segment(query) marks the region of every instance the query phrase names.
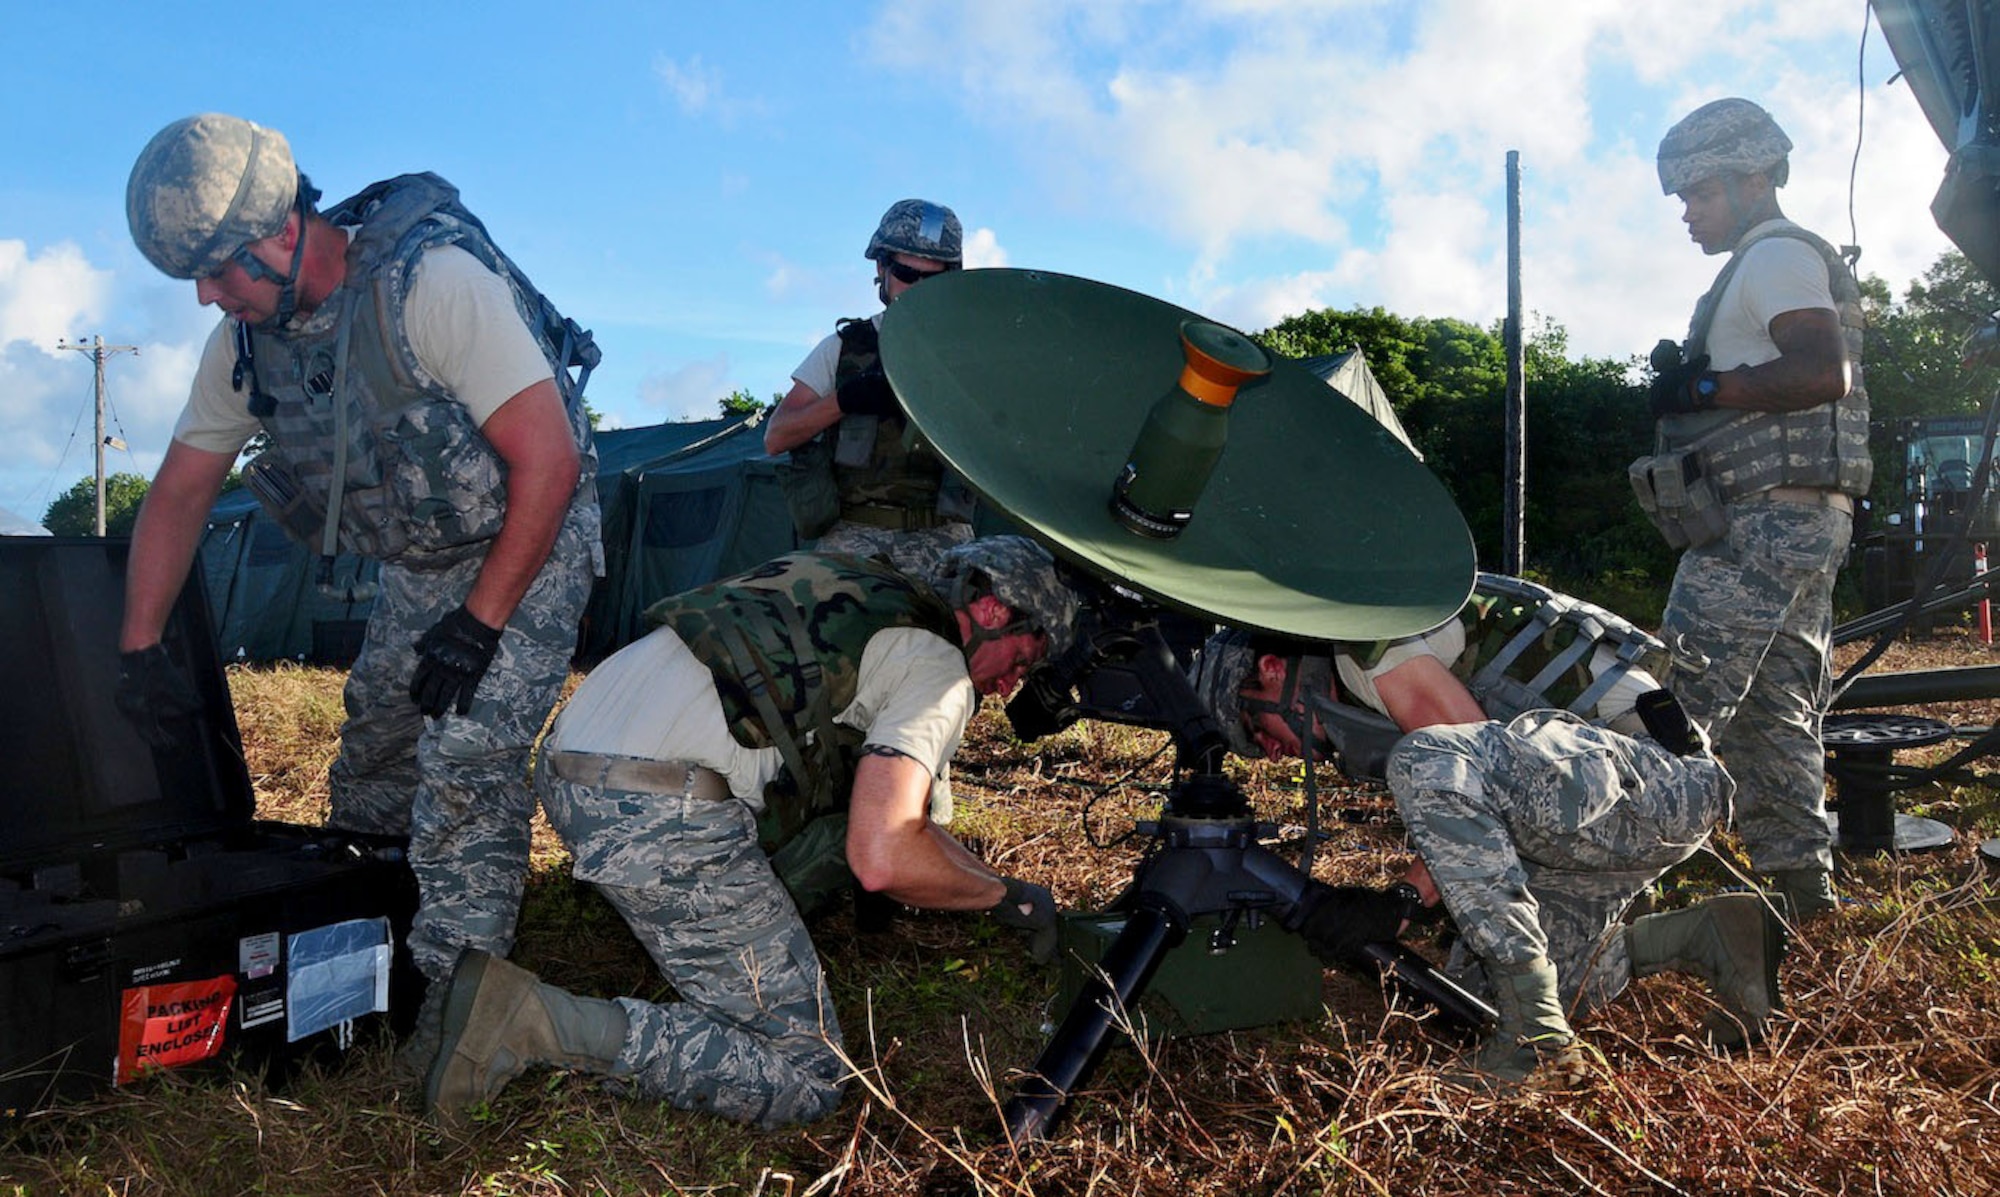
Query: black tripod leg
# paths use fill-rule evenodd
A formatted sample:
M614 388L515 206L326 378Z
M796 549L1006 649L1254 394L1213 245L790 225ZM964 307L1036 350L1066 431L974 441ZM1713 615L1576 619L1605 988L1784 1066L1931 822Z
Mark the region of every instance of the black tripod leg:
M1113 1012L1130 1011L1163 955L1186 935L1185 928L1177 928L1163 911L1142 907L1129 913L1126 924L1100 961L1101 976L1094 977L1082 990L1015 1097L1008 1102L1004 1112L1010 1140L1016 1144L1039 1140L1051 1129L1065 1100L1094 1070L1117 1019Z

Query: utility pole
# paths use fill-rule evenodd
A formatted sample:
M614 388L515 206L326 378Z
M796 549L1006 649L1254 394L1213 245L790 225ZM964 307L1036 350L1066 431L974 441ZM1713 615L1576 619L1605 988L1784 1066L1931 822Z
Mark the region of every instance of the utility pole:
M1508 312L1505 327L1506 388L1505 411L1505 455L1503 515L1503 573L1519 576L1524 569L1525 449L1525 411L1520 229L1521 214L1519 152L1510 150L1506 155Z
M89 345L71 344L60 338L57 348L91 354L94 363L95 499L94 534L99 537L105 536L105 449L107 445L122 449L126 447L122 441L107 436L105 429L105 362L107 355L123 352L139 353L138 347L129 345L106 345L98 334Z

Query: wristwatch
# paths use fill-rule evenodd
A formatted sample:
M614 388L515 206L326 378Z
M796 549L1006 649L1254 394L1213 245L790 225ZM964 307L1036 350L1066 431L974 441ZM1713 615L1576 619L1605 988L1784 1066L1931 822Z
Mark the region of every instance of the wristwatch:
M1703 409L1711 409L1715 407L1719 388L1719 378L1717 372L1711 370L1702 372L1694 382L1691 389L1697 407Z

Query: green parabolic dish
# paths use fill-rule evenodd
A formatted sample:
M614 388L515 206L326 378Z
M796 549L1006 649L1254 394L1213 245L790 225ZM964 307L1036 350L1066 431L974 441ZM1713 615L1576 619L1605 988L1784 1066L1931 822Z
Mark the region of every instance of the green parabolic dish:
M1113 484L1153 403L1175 386L1183 364L1178 329L1195 314L1148 296L1080 278L1039 271L984 268L939 276L903 293L883 320L881 346L885 371L921 435L986 500L1093 574L1220 623L1317 640L1373 640L1416 634L1450 619L1470 594L1476 566L1469 530L1440 482L1374 419L1299 366L1274 355L1272 373L1243 387L1230 412L1227 444L1186 530L1174 540L1152 540L1125 529L1107 507Z

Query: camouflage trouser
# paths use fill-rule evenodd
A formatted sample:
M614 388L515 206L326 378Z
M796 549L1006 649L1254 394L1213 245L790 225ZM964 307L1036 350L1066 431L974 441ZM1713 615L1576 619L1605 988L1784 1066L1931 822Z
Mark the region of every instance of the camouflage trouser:
M607 789L575 783L539 768L535 784L548 819L575 856L574 875L596 886L621 913L681 1000L658 1003L620 997L630 1028L615 1074L632 1076L644 1096L768 1127L813 1120L831 1111L840 1099L847 1074L839 1053L841 1034L813 944L799 914L758 845L755 815L745 802Z
M1535 710L1511 721L1435 727L1408 734L1392 752L1387 776L1412 842L1429 869L1472 957L1504 964L1523 964L1545 954L1557 970L1566 1006L1582 996L1585 1009L1617 995L1631 979L1620 913L1640 890L1698 849L1714 823L1729 813L1730 778L1711 757L1678 757L1648 739L1628 737L1589 725L1563 712Z
M1831 835L1825 816L1824 757L1820 723L1830 692L1832 589L1852 533L1852 517L1833 508L1751 499L1730 505L1727 536L1684 554L1677 569L1660 633L1673 655L1672 677L1664 680L1694 719L1704 724L1738 784L1736 825L1758 871L1831 866Z
M470 714L425 720L407 694L416 663L415 642L468 595L484 558L433 571L383 566L377 602L345 688L340 753L329 772L331 827L410 836L409 858L419 884L420 902L409 943L416 965L432 980L444 980L462 948L480 948L503 956L510 951L527 867L533 799L525 777L531 748L560 694L575 647L578 623L599 560L597 508L587 501L574 504L547 560L508 622L491 666L477 687Z
M946 522L929 529L902 531L842 520L832 525L814 544L815 551L848 553L860 556L886 555L898 570L916 579L929 579L935 575L945 553L973 538L972 525L961 522Z

